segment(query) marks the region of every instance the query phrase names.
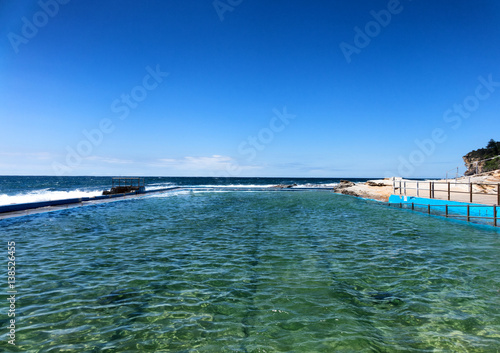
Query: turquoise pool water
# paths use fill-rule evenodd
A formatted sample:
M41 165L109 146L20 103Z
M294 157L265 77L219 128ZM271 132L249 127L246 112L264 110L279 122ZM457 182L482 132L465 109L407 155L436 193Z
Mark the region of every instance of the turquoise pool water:
M7 241L16 242L16 350L27 352L498 352L500 348L500 239L498 231L390 208L376 203L322 191L306 192L179 192L0 221L7 267ZM0 305L2 324L0 348L15 351L7 342L8 301Z

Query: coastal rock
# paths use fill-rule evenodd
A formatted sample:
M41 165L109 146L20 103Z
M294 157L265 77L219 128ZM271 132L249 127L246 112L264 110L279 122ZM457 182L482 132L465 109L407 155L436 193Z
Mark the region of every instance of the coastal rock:
M462 157L464 161L465 165L467 169L463 175L468 176L485 173L486 172L500 169L500 142L495 141L492 139L485 148L474 150L468 153Z
M340 189L335 191L338 192L342 194L358 197L360 197L362 196L358 193L352 190L346 189Z
M128 193L136 191L138 191L140 188L136 186L117 186L119 187L114 187L110 189L112 190L104 190L102 194L103 195L111 195Z
M340 193L342 194L354 196L359 197L360 195L357 191L353 190L356 185L355 183L347 180L340 180L339 184L333 188L334 192Z
M290 184L292 185L286 184L280 184L272 186L272 188L279 188L281 189L286 188L290 188L295 187L298 185L296 184Z
M387 185L383 183L379 183L371 181L367 181L365 184L369 186L376 187L383 187L387 186Z
M344 193L343 191L347 191L345 189L355 186L356 184L350 181L346 180L340 180L339 184L333 187L333 189L335 192Z
M354 186L355 184L356 183L346 180L340 180L340 182L338 186L341 188L345 188Z
M363 183L356 183L346 180L341 180L338 185L334 187L334 192L357 197L366 198L387 202L390 195L393 191L392 182L388 182L381 180L373 180Z

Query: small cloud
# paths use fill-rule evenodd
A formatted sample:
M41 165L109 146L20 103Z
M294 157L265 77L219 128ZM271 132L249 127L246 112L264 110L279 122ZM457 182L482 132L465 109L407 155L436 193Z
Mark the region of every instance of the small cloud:
M114 158L101 157L97 156L90 156L85 158L87 160L95 161L100 162L111 164L129 164L133 163L133 161Z
M166 167L186 171L205 171L220 172L237 169L241 171L244 170L262 169L258 166L241 165L235 160L229 156L215 155L211 156L203 156L199 157L187 156L179 159L165 158L157 160L156 162L150 163L150 166L159 167Z
M31 159L42 160L47 160L53 157L52 156L51 154L47 152L32 152L28 153L18 152L0 152L0 156L9 157L15 157L17 158L22 157Z

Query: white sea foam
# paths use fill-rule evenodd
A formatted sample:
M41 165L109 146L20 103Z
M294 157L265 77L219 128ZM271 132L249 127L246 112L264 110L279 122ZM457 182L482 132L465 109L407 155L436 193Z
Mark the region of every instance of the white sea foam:
M76 198L91 197L102 195L102 191L98 190L93 190L93 191L77 189L68 191L51 191L48 189L39 189L41 190L32 191L28 193L21 193L13 195L0 194L0 206L4 205L24 203L48 201ZM228 185L194 185L191 187L210 188L216 188L220 190L226 189L239 188L243 190L255 188L259 189L264 188L271 188L277 186L277 184L230 184ZM182 188L184 186L171 183L159 183L146 186L146 190L151 191L178 186ZM301 184L293 186L293 188L332 188L339 183L334 183L330 184ZM159 194L158 197L164 197L166 194Z
M157 190L166 188L178 186L176 184L172 183L164 183L162 184L154 184L148 185L146 186L146 190L149 191Z
M102 191L86 191L78 189L74 190L66 191L50 191L47 189L42 189L27 193L12 195L0 194L0 205L5 205L14 204L35 202L50 201L64 199L78 198L87 197L92 197L102 195Z
M339 185L339 183L335 183L319 184L312 184L308 183L306 184L300 184L293 187L300 188L332 188L338 185Z
M250 184L227 184L222 185L193 185L192 187L212 188L264 188L269 187L276 186L276 184L262 185L254 184L256 185Z
M227 185L193 185L193 187L216 188L239 188L243 189L248 188L269 188L276 187L279 185L287 186L293 184L235 184L229 184ZM294 184L293 188L332 188L338 185L338 183L322 184L312 184L309 183L305 184Z
M149 198L164 198L179 195L185 195L190 193L190 190L181 190L177 191L172 191L156 193L146 196Z

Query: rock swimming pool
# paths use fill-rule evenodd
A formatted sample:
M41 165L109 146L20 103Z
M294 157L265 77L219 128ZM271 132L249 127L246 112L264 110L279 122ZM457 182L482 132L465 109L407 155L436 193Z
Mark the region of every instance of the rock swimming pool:
M322 191L284 193L268 192L197 192L184 191L119 202L34 215L2 221L2 240L16 242L17 320L16 342L23 351L98 351L287 352L291 351L312 352L352 351L363 352L492 351L500 345L500 265L497 260L500 241L497 231L389 208L376 203Z

